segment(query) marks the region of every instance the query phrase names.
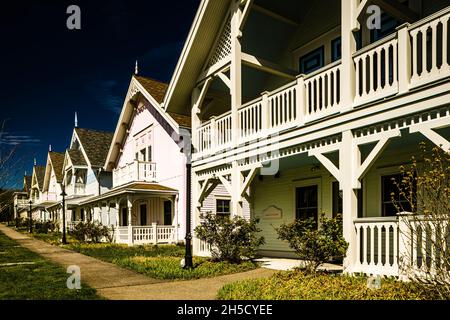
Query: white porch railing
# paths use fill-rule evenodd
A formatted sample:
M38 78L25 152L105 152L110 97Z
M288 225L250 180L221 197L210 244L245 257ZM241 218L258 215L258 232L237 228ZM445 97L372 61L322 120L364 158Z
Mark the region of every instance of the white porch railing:
M355 220L355 225L357 237L357 261L352 271L358 273L393 276L399 275L398 256L398 242L399 234L398 221L397 217L382 217L380 218L364 218Z
M139 161L135 161L131 163L119 168L113 170L113 186L116 187L127 183L134 182L156 182L157 175L156 172L156 163Z
M340 103L341 69L341 64L340 62L329 65L324 69L318 71L318 73L314 73L305 78L305 93L306 99L305 122L313 121L332 114L332 113L339 112Z
M175 234L176 230L175 226L159 226L155 224L150 225L152 226L124 226L116 228L115 242L119 243L132 245L135 244L139 245L148 244L170 244L176 242L176 238Z
M20 206L25 206L29 205L29 199L17 199L16 202L17 205Z
M398 77L397 73L398 63L398 42L395 33L356 53L354 57L354 61L356 68L356 91L355 104L358 105L381 99L398 93Z
M411 87L416 87L431 82L436 81L445 77L449 76L450 70L448 50L449 39L448 38L448 22L450 18L450 7L443 10L410 26L410 33L412 45L412 70ZM441 32L437 32L440 28Z
M196 129L196 140L197 157L201 157L245 143L295 127L300 127L309 122L319 120L341 112L344 106L346 110L400 94L406 94L410 90L445 78L450 77L449 37L448 25L450 17L450 6L414 24L402 26L397 32L358 51L353 56L355 71L355 94L352 105L343 106L341 102L342 86L351 85L351 79L343 79L341 63L336 62L306 76L300 75L298 79L272 92L266 92L260 97L242 106L238 111L236 122L237 128L232 128L232 117L230 111L217 118L206 122ZM232 141L232 131L237 130L237 141Z

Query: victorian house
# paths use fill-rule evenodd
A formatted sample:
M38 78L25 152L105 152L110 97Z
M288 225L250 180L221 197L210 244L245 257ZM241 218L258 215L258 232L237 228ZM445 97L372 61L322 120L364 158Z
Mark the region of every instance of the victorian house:
M86 212L100 212L101 222L113 228L116 242L129 244L160 243L174 243L184 239L185 229L186 188L186 157L182 151L183 137L189 140L190 117L164 111L161 105L168 85L158 81L140 76L133 75L115 131L110 142L103 146L104 150L101 164L103 168L101 172L108 172L112 174L112 184L110 189L99 193L93 197L80 199L80 208Z
M400 174L399 166L418 153L418 144L424 140L450 150L450 110L449 1L393 0L344 0L340 1L272 0L202 0L162 105L166 113L172 112L191 117L194 152L192 162L192 204L194 226L199 224L201 212L259 218L266 244L260 248L261 254L275 256L294 256L287 244L277 239L275 228L282 223L312 217L317 220L321 212L330 217L342 213L344 236L350 245L343 265L346 272L361 272L398 276L400 254L418 249L419 242L414 240L409 248L399 242L399 219L390 197L393 188L392 179ZM208 255L208 248L200 241L194 238L194 253ZM369 23L374 11L381 13L375 17L380 23ZM416 255L411 263L417 266L423 258ZM139 114L139 101L136 105Z

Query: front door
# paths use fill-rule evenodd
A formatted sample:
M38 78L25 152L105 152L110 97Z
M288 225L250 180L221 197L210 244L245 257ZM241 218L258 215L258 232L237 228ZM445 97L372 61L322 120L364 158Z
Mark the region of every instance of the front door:
M140 207L140 222L141 226L146 226L147 224L147 205L145 204L141 204Z
M164 225L172 225L172 202L170 201L164 201Z
M318 185L313 185L309 186L301 187L296 188L296 219L303 219L314 218L317 224L318 218Z
M122 226L126 226L128 225L127 212L127 208L122 208L121 215L121 224Z

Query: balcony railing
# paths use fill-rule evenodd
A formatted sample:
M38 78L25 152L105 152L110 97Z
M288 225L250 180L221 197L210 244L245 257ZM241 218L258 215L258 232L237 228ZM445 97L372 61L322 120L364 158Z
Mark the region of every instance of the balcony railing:
M117 243L138 244L162 244L175 243L176 241L175 235L176 229L174 226L164 226L158 225L155 223L150 226L130 226L132 227L124 226L116 228L115 240Z
M399 28L398 32L358 51L352 57L355 69L354 90L355 94L352 106L344 106L341 100L342 88L351 84L350 79L342 79L342 68L340 60L306 76L301 75L294 81L272 92L266 92L259 98L244 105L238 110L236 122L238 128L232 128L233 121L231 111L204 123L195 131L196 135L197 157L203 157L259 138L263 138L296 127L300 127L311 122L320 120L343 111L342 108L356 107L384 99L437 81L450 76L450 64L448 50L448 24L450 17L450 6L412 25L406 24Z
M113 171L113 183L114 187L126 184L132 182L156 182L156 163L150 162L135 161L132 163L128 164Z

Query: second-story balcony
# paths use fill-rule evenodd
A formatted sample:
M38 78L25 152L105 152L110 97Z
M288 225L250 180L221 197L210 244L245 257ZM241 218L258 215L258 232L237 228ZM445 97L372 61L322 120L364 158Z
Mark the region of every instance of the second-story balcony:
M113 187L115 187L126 184L132 182L156 182L156 163L139 161L137 160L133 162L117 169L113 170Z
M264 92L260 97L241 106L234 115L230 111L203 122L200 127L194 128L196 153L195 158L201 158L263 138L280 134L287 130L303 127L307 125L358 107L400 95L404 95L417 89L440 81L450 76L450 65L448 24L450 20L450 7L449 7L414 23L401 25L395 33L365 47L353 54L352 61L354 68L354 79L344 78L342 61L337 61L307 75L299 75L296 80L270 92ZM346 91L352 85L353 101L344 103L341 98L344 87Z

